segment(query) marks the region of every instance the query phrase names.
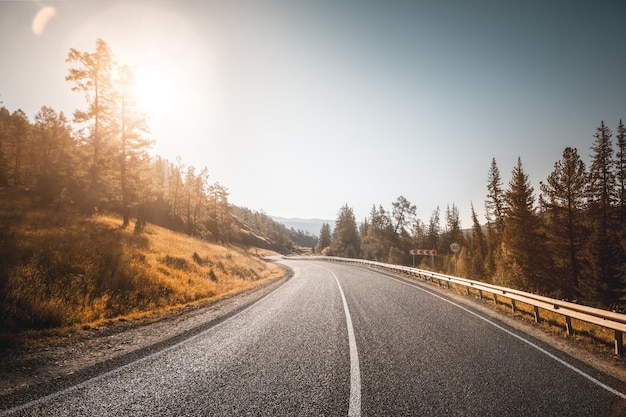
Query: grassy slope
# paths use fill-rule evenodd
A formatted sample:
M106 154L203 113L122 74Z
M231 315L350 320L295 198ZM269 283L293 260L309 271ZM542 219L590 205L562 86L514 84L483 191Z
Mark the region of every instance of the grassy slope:
M27 195L10 190L0 190L0 333L14 333L26 330L58 328L95 325L111 319L123 317L128 318L165 311L188 304L212 300L257 286L282 275L283 271L277 265L265 262L260 258L265 252L233 246L220 246L149 224L143 234L135 235L132 227L124 230L120 229L121 219L107 216L85 217L67 212L62 213L30 208L30 202Z

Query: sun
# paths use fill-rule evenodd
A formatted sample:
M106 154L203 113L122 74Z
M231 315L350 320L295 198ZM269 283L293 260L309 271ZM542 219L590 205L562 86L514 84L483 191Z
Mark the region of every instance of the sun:
M180 92L176 85L174 77L165 70L155 67L136 67L135 72L133 94L140 110L144 112L152 119L157 120L177 111L177 107L179 103Z

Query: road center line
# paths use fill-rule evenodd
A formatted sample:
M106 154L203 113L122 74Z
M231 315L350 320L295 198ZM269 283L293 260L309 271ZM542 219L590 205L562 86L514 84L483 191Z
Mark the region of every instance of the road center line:
M350 358L350 396L348 414L349 417L361 417L361 386L359 360L357 347L350 313L345 295L338 278L332 270L319 266L321 268L327 271L335 278L342 300L346 318L349 344Z
M590 381L596 385L621 398L626 400L626 394L622 393L598 380L580 369L553 354L527 339L513 332L477 313L465 307L435 293L421 287L416 284L410 283L400 279L385 275L385 276L402 284L409 286L433 296L441 300L451 304L480 319L488 323L502 331L516 338L539 351Z

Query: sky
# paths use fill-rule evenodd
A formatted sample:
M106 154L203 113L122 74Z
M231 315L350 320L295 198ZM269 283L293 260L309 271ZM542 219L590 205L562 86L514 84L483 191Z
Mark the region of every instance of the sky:
M471 203L483 222L488 170L495 157L505 188L519 156L538 197L539 181L545 180L566 147L575 147L587 163L595 130L603 120L613 132L626 113L626 4L623 0L566 1L452 0L448 1L254 0L125 0L0 1L0 99L9 110L23 109L31 120L44 104L68 115L86 107L86 99L65 81L70 65L65 62L70 48L93 53L98 37L107 42L119 64L135 66L141 83L138 94L149 116L150 136L155 142L152 152L173 161L179 156L185 164L208 169L211 183L217 181L230 190L230 202L278 217L336 219L340 206L350 205L359 221L368 216L373 205L390 206L401 195L417 206L417 216L426 224L438 206L443 220L447 206L458 206L462 227L471 227Z

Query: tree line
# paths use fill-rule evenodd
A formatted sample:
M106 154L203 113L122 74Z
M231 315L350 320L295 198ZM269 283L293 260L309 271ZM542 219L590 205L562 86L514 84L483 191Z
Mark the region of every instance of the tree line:
M427 224L416 217L416 206L402 196L392 203L390 210L374 205L369 216L357 226L353 211L347 204L340 208L333 232L328 224L323 224L315 252L327 255L361 258L397 264L412 265L413 259L409 253L410 249L433 249L438 251L437 257L419 257L417 266L450 274L457 274L473 279L603 307L622 308L626 303L626 139L624 123L620 120L613 143L613 132L602 122L593 135L589 167L584 163L576 148L566 147L545 181L541 181L537 197L520 158L512 170L509 182L504 185L496 160L492 159L488 172L484 223L479 220L472 204L471 210L472 228L462 230L458 209L454 204L446 207L442 224L440 207L435 208ZM460 251L456 254L449 248L452 243L460 244Z
M66 79L73 90L85 96L85 107L74 111L71 120L62 112L43 105L32 123L22 109L11 111L0 106L0 187L17 187L31 192L35 205L61 210L79 210L82 214L91 215L107 211L121 213L123 227L129 227L131 217L136 218L135 230L141 233L147 221L195 236L224 243L234 242L259 244L278 251L294 250L294 240L312 238L301 231L290 230L263 214L229 205L229 190L218 182L210 182L208 168L198 169L185 163L179 158L174 161L148 155L153 142L149 137L147 116L141 111L133 94L135 68L117 63L111 50L105 41L98 38L94 52L87 52L70 49L66 61L70 66ZM249 239L250 234L242 234L240 228L244 217L264 239ZM255 217L255 222L249 222L249 217Z

